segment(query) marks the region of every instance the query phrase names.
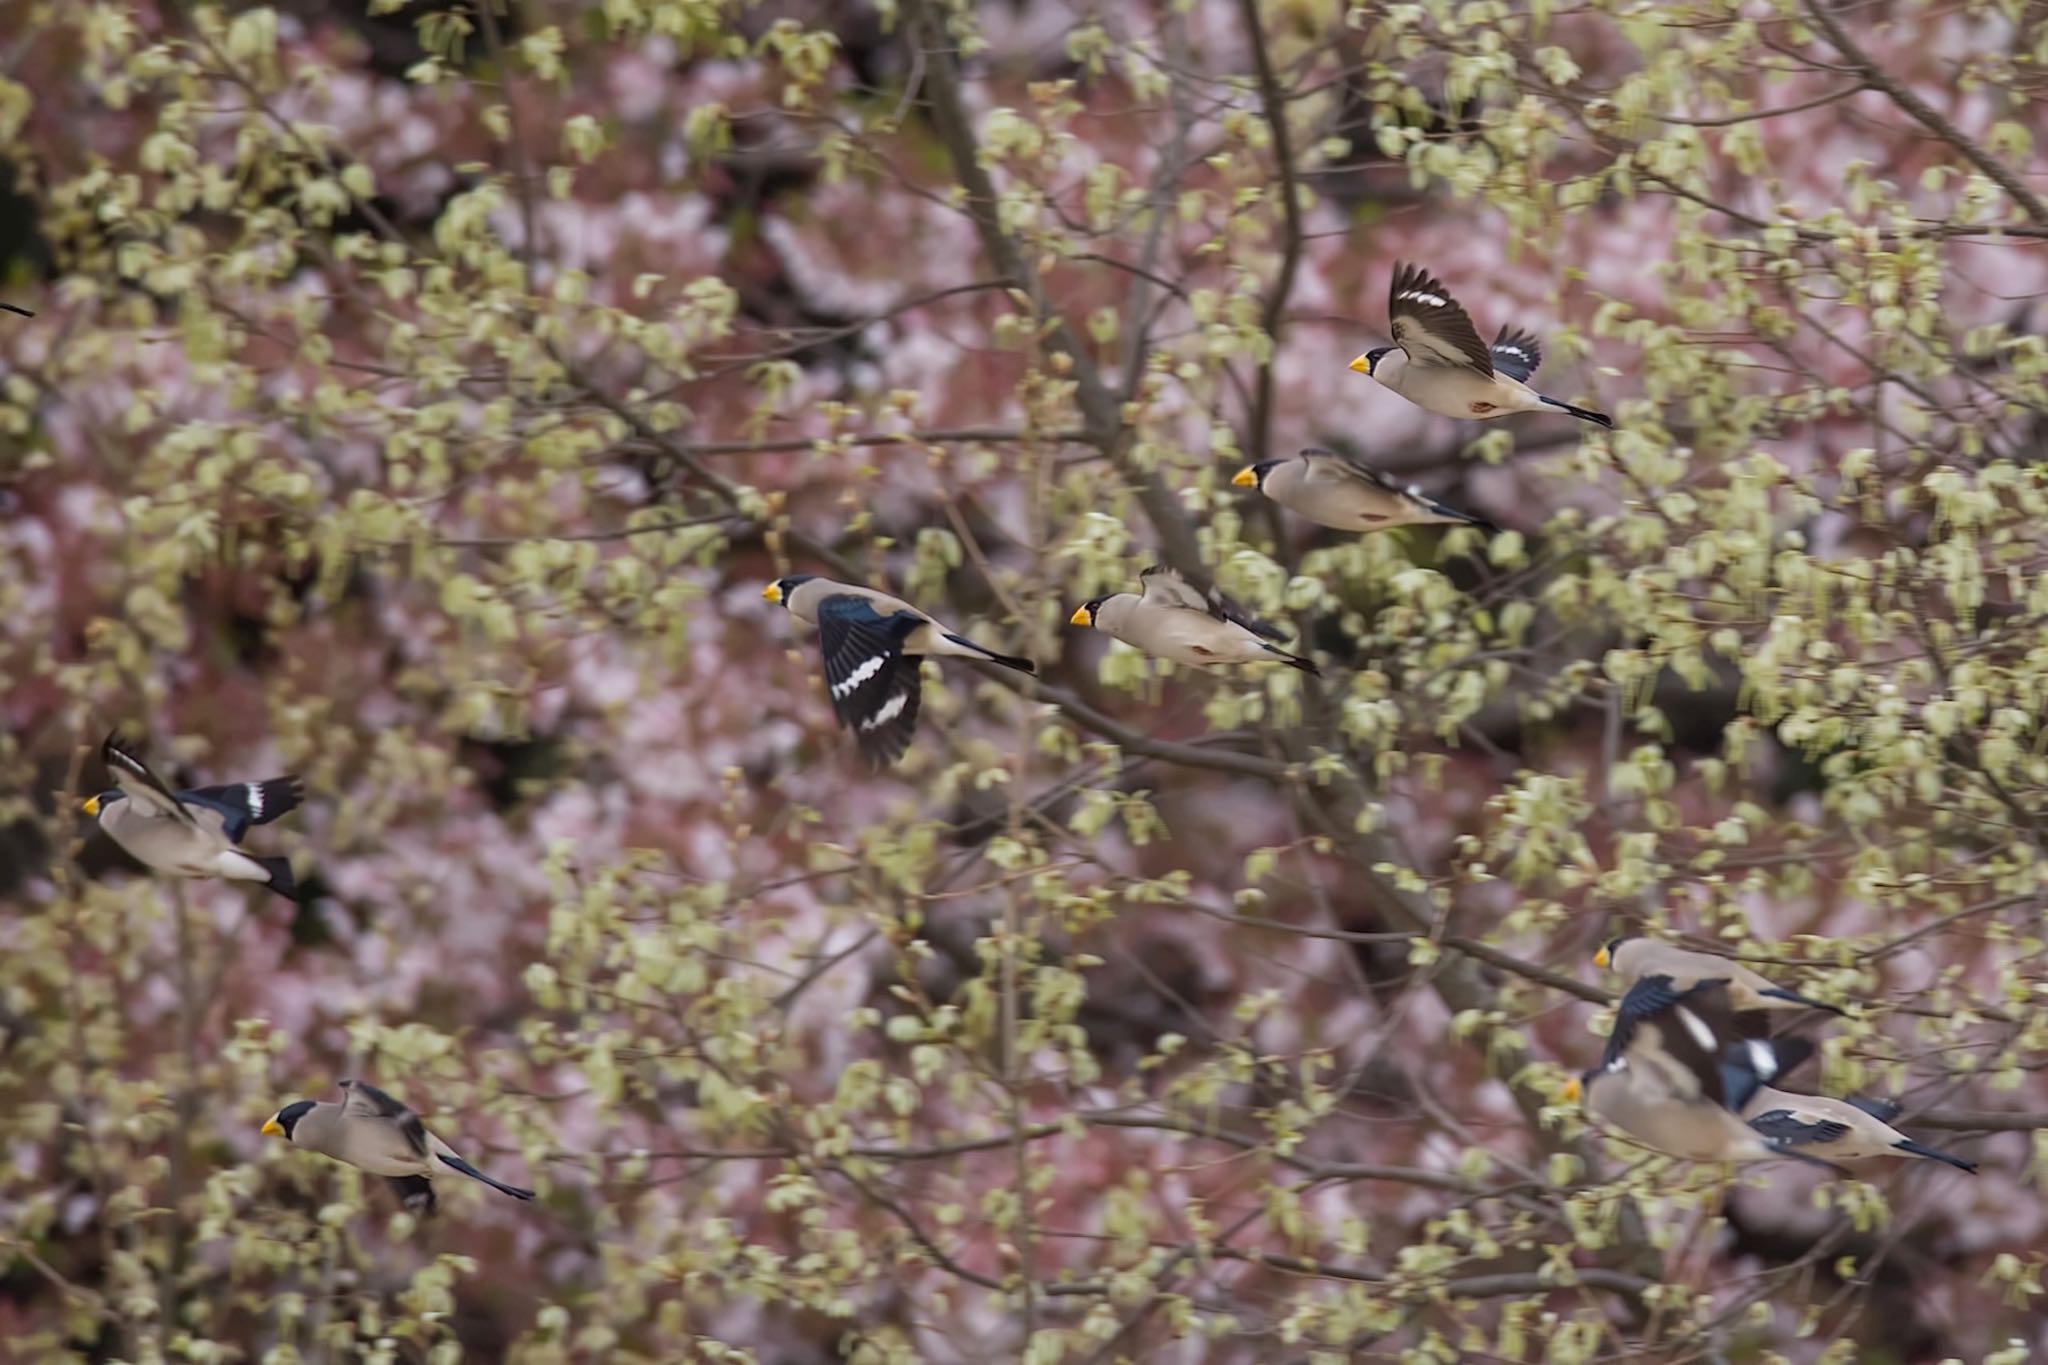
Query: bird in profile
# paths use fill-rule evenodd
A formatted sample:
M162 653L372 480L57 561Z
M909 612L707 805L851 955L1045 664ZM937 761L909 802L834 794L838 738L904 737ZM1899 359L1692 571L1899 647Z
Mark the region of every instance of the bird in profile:
M1620 1004L1601 1064L1566 1084L1563 1098L1584 1101L1585 1111L1661 1154L1685 1160L1736 1164L1789 1158L1840 1170L1830 1162L1750 1126L1740 1115L1761 1085L1799 1065L1815 1048L1806 1038L1745 1038L1735 1029L1727 982L1715 980L1681 991L1669 976L1648 976L1635 981Z
M819 630L827 691L840 725L852 730L862 754L877 768L900 759L914 735L921 696L921 662L925 656L977 659L1034 675L1037 666L1029 659L998 653L944 627L927 614L892 595L811 575L790 575L765 586L763 599L783 605L793 616Z
M108 734L101 747L101 757L117 786L85 801L80 809L126 851L153 871L175 876L259 882L288 899L298 900L289 858L254 856L236 847L250 828L276 819L300 805L304 788L293 776L173 791L127 747L117 732Z
M417 1112L367 1081L343 1080L344 1102L299 1100L283 1106L261 1128L262 1135L281 1137L296 1147L322 1154L386 1179L407 1209L431 1217L438 1207L432 1179L443 1165L518 1200L531 1201L534 1191L502 1183L471 1165L425 1127Z
M1393 346L1374 349L1354 359L1349 366L1425 409L1451 418L1488 419L1551 408L1608 428L1614 425L1610 416L1542 395L1527 384L1541 364L1541 343L1531 333L1503 325L1490 347L1482 342L1469 316L1439 280L1419 267L1397 264L1391 282L1388 311Z
M1596 967L1610 968L1630 981L1655 974L1671 978L1681 992L1712 979L1727 982L1731 1007L1741 1015L1761 1011L1821 1011L1842 1016L1844 1009L1777 985L1741 963L1713 954L1685 949L1670 943L1631 933L1609 940L1593 957Z
M1309 446L1294 457L1261 461L1239 470L1231 482L1237 487L1254 487L1269 499L1319 525L1345 531L1368 532L1406 525L1469 525L1488 531L1495 529L1485 519L1458 510L1421 492L1412 485L1401 485L1379 471L1325 449Z
M1918 1142L1890 1125L1900 1111L1897 1102L1856 1097L1838 1098L1798 1094L1761 1086L1743 1107L1742 1114L1755 1131L1792 1149L1837 1162L1897 1156L1942 1162L1971 1174L1977 1171L1976 1163Z
M1213 587L1206 595L1194 588L1177 570L1156 565L1140 573L1141 593L1100 596L1083 603L1070 617L1070 624L1100 630L1150 655L1198 667L1208 667L1278 661L1312 674L1320 673L1314 662L1275 646L1271 641L1283 637L1277 629L1250 616Z

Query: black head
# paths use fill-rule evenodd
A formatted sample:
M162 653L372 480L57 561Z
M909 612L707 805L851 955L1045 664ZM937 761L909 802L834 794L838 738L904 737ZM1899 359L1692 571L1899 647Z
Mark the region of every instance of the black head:
M798 574L779 579L768 585L763 592L763 599L781 604L787 607L790 595L801 585L817 577L811 574Z
M1078 626L1094 627L1100 606L1107 600L1107 594L1090 599L1080 605L1070 617L1070 624Z
M1603 969L1611 966L1620 947L1627 942L1643 937L1640 933L1628 932L1610 940L1599 949L1595 956L1595 965Z
M288 1141L292 1139L297 1123L315 1107L313 1101L300 1099L282 1108L263 1126L262 1133L267 1136L282 1136Z
M1283 460L1269 459L1257 462L1240 471L1233 479L1233 484L1240 487L1249 486L1263 490L1264 483L1269 473L1283 463Z
M118 788L102 792L90 798L81 805L81 812L88 817L96 817L109 805L126 797Z

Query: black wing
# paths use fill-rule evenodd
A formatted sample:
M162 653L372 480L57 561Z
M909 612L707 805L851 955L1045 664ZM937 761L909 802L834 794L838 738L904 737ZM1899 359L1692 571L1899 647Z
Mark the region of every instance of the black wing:
M195 823L192 815L165 784L137 757L126 747L126 743L117 731L109 733L102 744L101 757L120 790L131 799L160 815L168 816L189 825Z
M1540 343L1536 337L1524 330L1503 325L1489 349L1494 372L1525 383L1540 367L1542 356Z
M224 818L224 832L231 841L239 842L248 828L275 820L298 806L304 797L303 783L297 777L281 777L258 783L225 784L188 790L176 794L181 802L206 806L221 812Z
M1750 1119L1748 1125L1761 1134L1788 1147L1836 1142L1849 1133L1848 1127L1842 1123L1824 1120L1811 1122L1801 1119L1788 1110L1777 1109Z
M1890 1124L1901 1113L1901 1106L1896 1100L1857 1096L1844 1096L1843 1101L1884 1123Z
M1469 316L1440 281L1419 266L1397 264L1390 287L1388 311L1390 331L1396 344L1416 363L1468 367L1489 378L1494 374L1492 353L1481 340Z
M920 658L902 653L904 642L926 620L909 612L880 613L869 599L849 594L833 594L818 604L818 620L828 694L840 723L853 731L864 754L879 767L895 762L907 748L914 733L921 696Z
M1676 989L1672 977L1660 975L1640 978L1633 983L1620 1002L1602 1061L1603 1068L1624 1055L1642 1024L1667 1012L1685 995Z
M339 1084L348 1096L344 1111L360 1117L383 1119L392 1122L404 1137L409 1147L424 1158L429 1152L429 1143L423 1123L417 1114L404 1104L375 1086L358 1080L344 1080Z
M1739 1114L1762 1084L1783 1076L1807 1060L1816 1048L1810 1039L1789 1036L1773 1039L1744 1038L1728 1043L1723 1047L1717 1069L1720 1086L1720 1100Z
M1234 624L1264 639L1277 641L1288 639L1287 634L1278 628L1254 616L1230 599L1217 587L1212 587L1207 594L1207 602L1211 615Z
M422 1174L396 1177L386 1177L387 1182L399 1199L404 1208L422 1218L433 1217L437 1209L437 1198L430 1179Z

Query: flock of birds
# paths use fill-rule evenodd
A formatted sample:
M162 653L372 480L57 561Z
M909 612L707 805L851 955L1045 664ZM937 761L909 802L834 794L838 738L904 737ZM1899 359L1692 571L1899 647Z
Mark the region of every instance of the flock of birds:
M1930 1158L1973 1172L1974 1163L1921 1145L1889 1125L1899 1108L1890 1102L1794 1094L1769 1087L1813 1054L1810 1038L1771 1035L1770 1016L1781 1011L1842 1011L1773 984L1729 959L1630 936L1603 947L1595 962L1630 977L1600 1064L1567 1085L1566 1098L1653 1151L1688 1161L1738 1163L1786 1157L1824 1164L1888 1155ZM763 595L819 631L827 693L838 719L871 763L894 763L915 732L925 657L962 657L1035 674L1033 661L987 649L889 593L800 573L769 583ZM248 832L298 807L305 789L292 777L173 791L114 733L100 750L115 787L84 802L82 811L141 864L160 874L257 882L297 900L289 859L248 854L240 846ZM1396 266L1388 303L1393 346L1368 351L1350 366L1430 411L1465 420L1552 409L1611 428L1608 416L1544 396L1527 385L1542 357L1536 337L1504 326L1488 346L1441 282L1416 266ZM406 1208L429 1214L436 1208L432 1177L445 1166L523 1201L534 1192L496 1181L431 1134L408 1106L366 1082L343 1080L341 1102L294 1101L275 1112L261 1132L388 1179ZM1154 567L1140 574L1141 592L1098 596L1076 608L1070 623L1102 631L1148 654L1201 668L1276 661L1315 674L1316 664L1273 643L1281 635L1213 591L1199 591L1174 569ZM1314 447L1291 459L1260 461L1233 479L1317 524L1360 533L1407 525L1488 525L1356 462Z

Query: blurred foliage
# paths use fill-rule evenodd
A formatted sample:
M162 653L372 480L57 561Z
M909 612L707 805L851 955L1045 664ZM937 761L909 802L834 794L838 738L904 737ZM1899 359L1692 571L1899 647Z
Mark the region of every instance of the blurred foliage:
M39 313L0 330L0 1329L23 1360L234 1360L1986 1360L2046 1350L2043 840L2048 811L2048 517L2042 101L2048 13L2040 4L1489 3L585 0L237 4L0 2L0 291ZM1888 1094L1985 1172L1886 1167L1852 1183L1680 1167L1589 1131L1551 1095L1595 1054L1610 993L1585 964L1614 931L1646 925L1743 954L1810 994L1857 1003L1804 1083ZM861 774L821 692L813 641L756 590L792 568L887 584L1044 669L1043 682L928 666L923 733L897 772ZM153 736L152 761L185 783L303 773L309 805L249 842L292 855L310 903L144 879L73 814L114 724ZM1611 434L1540 417L1457 431L1344 369L1378 334L1395 259L1439 271L1479 321L1544 333L1546 390L1614 410ZM257 1138L264 1116L355 1074L400 1094L482 1166L542 1192L530 1207L464 1187L421 1225L355 1171ZM1322 658L1326 672L1189 676L1063 623L1158 559L1218 581ZM1231 490L1237 465L1312 441L1344 448L1508 528L1337 536Z

